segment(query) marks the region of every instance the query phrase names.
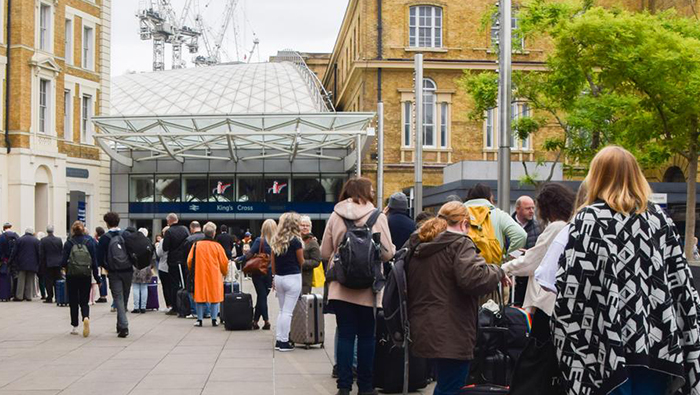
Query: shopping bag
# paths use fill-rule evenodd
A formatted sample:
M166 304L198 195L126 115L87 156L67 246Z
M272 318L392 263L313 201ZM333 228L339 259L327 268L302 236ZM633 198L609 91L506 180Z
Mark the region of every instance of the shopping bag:
M325 273L324 268L322 263L321 263L316 267L314 268L313 272L312 283L312 287L315 288L319 287L323 287L325 283Z

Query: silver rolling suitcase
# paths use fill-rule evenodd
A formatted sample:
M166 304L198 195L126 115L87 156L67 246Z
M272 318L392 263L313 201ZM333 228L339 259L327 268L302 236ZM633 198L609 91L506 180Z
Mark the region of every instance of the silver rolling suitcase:
M307 348L312 345L319 345L323 348L325 332L323 309L323 297L315 294L308 294L301 296L294 309L289 339L296 345L303 345Z

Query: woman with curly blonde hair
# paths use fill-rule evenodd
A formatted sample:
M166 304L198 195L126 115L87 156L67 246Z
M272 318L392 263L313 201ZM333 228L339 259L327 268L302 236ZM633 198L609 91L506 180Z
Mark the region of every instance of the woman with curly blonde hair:
M470 226L468 210L462 203L453 201L442 206L437 217L426 221L417 233L413 234L408 244L413 253L407 268L408 310L412 340L412 353L417 357L434 359L438 378L434 394L445 395L456 395L465 383L474 354L479 296L496 291L499 282L510 284L502 269L496 265L489 264L479 255L473 242L466 234Z
M276 328L276 350L284 352L294 350L293 346L289 342L289 335L293 311L301 293L302 282L301 267L304 261L300 227L301 219L299 214L292 212L283 214L280 218L277 232L270 241L271 253L271 266L273 278L273 288L276 290L280 308Z

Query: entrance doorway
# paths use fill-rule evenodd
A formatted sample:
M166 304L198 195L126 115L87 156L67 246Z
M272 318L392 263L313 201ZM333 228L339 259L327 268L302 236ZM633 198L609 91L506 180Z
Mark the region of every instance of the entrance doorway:
M44 166L38 166L35 176L35 211L34 215L35 221L34 226L36 232L44 231L49 224L50 220L50 191L51 177L48 169Z

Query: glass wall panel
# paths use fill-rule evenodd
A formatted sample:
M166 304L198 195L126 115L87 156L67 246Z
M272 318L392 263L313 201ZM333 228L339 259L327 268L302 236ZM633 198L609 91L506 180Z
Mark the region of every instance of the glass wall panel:
M154 202L154 179L153 175L135 175L130 177L130 193L129 202Z
M232 177L224 175L210 174L209 179L209 190L210 196L209 200L212 202L229 202L234 201L234 181Z
M238 177L237 201L242 202L263 202L265 198L264 184L262 177Z
M156 202L177 202L181 201L181 181L179 175L158 175L155 182L155 196Z
M301 177L293 179L292 201L297 202L324 202L326 197L326 192L318 177Z
M337 176L339 177L325 177L321 178L321 185L323 186L325 193L325 202L337 202L339 198L343 185L346 180L345 177Z
M208 192L209 186L208 180L206 175L183 175L183 187L185 202L206 202L209 194Z

